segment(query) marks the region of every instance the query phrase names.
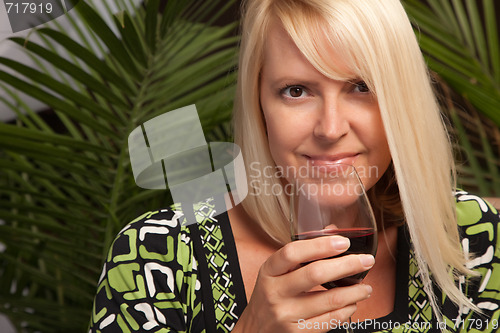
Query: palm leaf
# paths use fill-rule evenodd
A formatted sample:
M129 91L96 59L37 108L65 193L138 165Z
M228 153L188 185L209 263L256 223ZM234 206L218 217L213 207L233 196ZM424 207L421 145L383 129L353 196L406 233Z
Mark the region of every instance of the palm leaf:
M73 10L84 23L87 30L80 28L79 34L94 42L77 42L64 31L47 27L36 30L41 42L13 38L12 42L23 47L37 62L37 66L26 66L13 59L0 58L0 66L9 67L9 72L0 69L0 85L10 96L2 104L18 113L19 117L15 124L0 124L0 220L0 242L6 245L0 254L0 311L8 314L18 330L52 332L85 331L90 316L91 305L103 259L115 235L126 223L145 211L169 205L170 197L167 191L149 191L138 188L133 180L128 153L127 136L134 128L159 114L190 104L196 103L203 127L209 139L225 140L229 139L228 124L231 114L235 77L237 39L233 35L235 24L220 27L209 25L230 3L219 1L202 2L181 0L169 1L162 12L159 0L151 0L134 9L130 3L122 3L120 8L125 9L115 15L114 27L110 26L92 6L82 1ZM20 99L13 87L49 105L65 129L57 133ZM60 57L61 51L69 56Z
M435 73L443 100L443 107L450 121L450 131L456 139L455 148L459 162L458 166L459 186L484 196L500 196L500 43L495 12L498 8L493 0L441 0L424 2L415 0L404 0L403 3L414 25L417 36L429 66Z
M457 163L458 187L483 196L500 196L500 128L489 119L483 115L466 100L451 89L441 77L433 72L433 77L444 114L449 133L450 133Z
M496 125L500 127L500 52L498 26L495 15L498 8L493 0L447 0L429 1L428 4L417 0L403 0L405 7L415 26L421 47L432 70L436 72L457 92L467 100L480 112L493 121Z

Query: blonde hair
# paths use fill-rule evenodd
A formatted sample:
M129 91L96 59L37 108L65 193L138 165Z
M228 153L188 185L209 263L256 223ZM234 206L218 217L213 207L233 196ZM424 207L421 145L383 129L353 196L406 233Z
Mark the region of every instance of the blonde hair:
M431 277L448 297L458 305L477 309L456 286L455 281L459 274L472 274L465 266L466 259L461 250L452 191L455 187L455 170L451 147L430 82L429 74L407 15L398 0L248 0L244 3L237 95L234 118L235 142L241 147L245 161L254 163L248 173L249 193L243 204L244 210L280 245L290 241L288 218L288 199L285 193L266 192L270 195L258 195L264 190L254 185L270 188L282 185L279 177L266 177L264 169L275 166L269 150L265 123L259 103L259 74L263 65L266 39L273 21L279 23L312 65L325 76L336 79L343 78L346 73L341 73L328 62L328 52L334 50L343 59L351 60L349 69L365 81L377 98L392 158L392 165L387 172L394 175L401 211L411 236L414 251L424 285L437 318L441 321L441 314L432 286Z

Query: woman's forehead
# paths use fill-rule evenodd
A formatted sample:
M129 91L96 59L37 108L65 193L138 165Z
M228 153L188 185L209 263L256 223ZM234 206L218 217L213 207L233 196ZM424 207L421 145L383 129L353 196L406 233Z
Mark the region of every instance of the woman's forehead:
M326 34L312 31L303 31L298 26L294 33L296 41L291 36L289 32L285 30L282 24L275 20L270 24L266 38L264 52L263 66L270 65L292 59L298 61L306 62L311 65L322 74L330 78L338 80L346 80L359 76L351 69L353 68L352 59L348 59L343 55L347 54L336 48ZM304 38L298 38L301 34ZM294 69L290 68L291 72Z
M299 49L288 33L285 30L281 24L273 23L270 27L268 33L266 37L266 41L264 51L264 62L280 60L276 58L286 59L286 57L301 58L307 61L306 57L304 55Z

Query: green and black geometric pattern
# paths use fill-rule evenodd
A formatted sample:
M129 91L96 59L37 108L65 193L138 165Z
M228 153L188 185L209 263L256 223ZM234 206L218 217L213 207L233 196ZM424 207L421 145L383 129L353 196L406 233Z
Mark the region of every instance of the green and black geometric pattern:
M238 317L235 311L238 304L236 301L236 294L233 289L234 283L232 274L227 270L230 266L221 228L214 217L215 213L214 206L207 202L202 204L196 212L196 217L200 219L201 223L199 225L200 234L208 265L215 309L216 324L218 332L230 332L236 323Z
M90 325L90 332L230 332L247 304L232 235L226 213L218 215L211 199L194 207L197 224L187 226L183 224L184 216L179 207L147 213L130 223L119 233L110 250L99 282ZM403 265L408 268L407 274L403 274L404 283L398 283L399 305L392 314L380 319L401 318L399 323L388 329L369 330L372 332L415 333L438 332L438 327L449 332L500 332L500 253L499 240L500 216L495 209L480 198L464 192L456 192L458 222L464 252L474 254L476 259L469 262L469 268L481 274L476 280L463 277L458 281L459 288L483 311L482 315L467 309L458 309L444 294L439 297L442 304L443 323L436 323L428 298L423 286L410 244L398 241L398 249L403 255L398 257L398 266Z
M112 245L100 279L92 315L90 332L205 332L205 323L203 309L202 299L201 285L199 277L198 262L193 244L198 243L203 244L210 273L214 308L219 332L229 332L238 318L235 312L237 306L232 281L232 274L228 273L229 264L227 257L220 227L215 218L214 207L209 200L195 206L195 215L198 223L188 226L184 226L184 215L176 208L147 213L133 221L122 230ZM191 228L198 228L201 238L194 241Z
M176 211L166 210L145 214L128 225L121 231L111 247L100 281L92 315L91 332L187 332L202 327L198 319L202 308L200 293L201 286L197 278L197 262L194 256L189 230L180 226L182 215Z
M476 259L469 261L468 268L480 273L480 277L468 279L464 276L460 277L458 284L459 288L483 311L483 315L477 314L467 308L458 309L444 294L440 297L443 315L442 322L437 323L422 283L416 261L410 249L408 291L408 324L398 329L389 330L383 332L413 332L417 333L434 332L439 328L448 332L500 332L500 243L498 237L500 233L500 217L497 210L479 197L460 191L456 195L458 224L462 239L462 247L465 254L474 254ZM436 294L440 295L440 291L436 290Z

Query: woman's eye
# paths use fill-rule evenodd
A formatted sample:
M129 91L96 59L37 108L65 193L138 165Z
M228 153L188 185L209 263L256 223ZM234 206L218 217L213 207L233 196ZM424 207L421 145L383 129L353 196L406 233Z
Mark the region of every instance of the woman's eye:
M364 81L359 81L361 82L356 82L354 85L354 92L367 93L371 92L367 85Z
M306 92L304 88L300 86L287 86L281 90L282 95L289 98L297 98L304 97L306 94Z

